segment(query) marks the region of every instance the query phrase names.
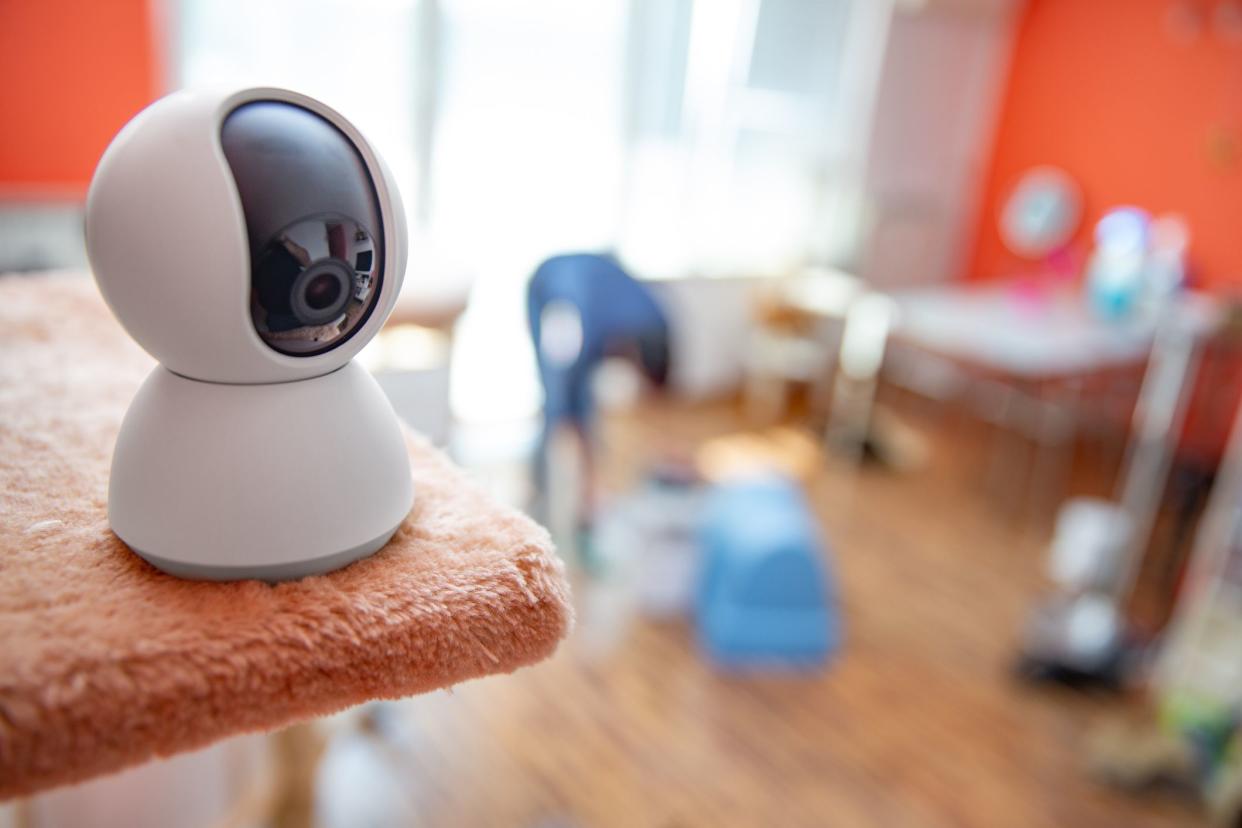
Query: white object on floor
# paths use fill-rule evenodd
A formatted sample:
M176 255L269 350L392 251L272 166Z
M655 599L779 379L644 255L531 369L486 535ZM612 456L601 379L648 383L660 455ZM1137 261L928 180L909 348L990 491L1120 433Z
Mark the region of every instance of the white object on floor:
M617 500L601 518L596 528L596 544L600 557L624 571L632 587L638 609L646 615L659 618L675 617L688 613L693 605L699 558L698 527L704 496L702 486L676 485L648 481L635 492Z
M1093 589L1105 589L1113 583L1120 571L1121 561L1131 542L1132 523L1120 506L1112 501L1095 498L1073 498L1065 503L1058 512L1053 540L1048 563L1050 576L1062 589L1071 592Z

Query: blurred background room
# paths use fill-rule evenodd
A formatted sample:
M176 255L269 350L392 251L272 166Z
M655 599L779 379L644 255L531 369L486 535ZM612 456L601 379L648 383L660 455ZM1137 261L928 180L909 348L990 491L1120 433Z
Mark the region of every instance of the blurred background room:
M1159 826L1242 823L1242 304L1242 0L175 0L0 0L0 278L87 278L82 205L95 163L115 132L150 101L180 87L282 85L321 99L354 121L388 161L402 190L412 236L405 290L386 329L361 355L400 413L499 498L526 510L550 530L573 579L577 628L549 663L425 696L369 705L281 734L252 736L0 808L0 826L105 825L441 826L954 825Z

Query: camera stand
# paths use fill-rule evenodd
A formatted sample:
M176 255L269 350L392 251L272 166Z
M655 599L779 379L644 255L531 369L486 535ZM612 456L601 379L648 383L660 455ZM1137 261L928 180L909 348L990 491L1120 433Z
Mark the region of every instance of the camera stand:
M112 530L136 553L160 569L179 577L206 580L290 580L337 569L375 552L387 542L412 508L413 490L407 453L397 417L376 381L353 361L332 373L304 380L270 384L228 384L194 381L158 366L146 379L127 412L118 438L111 470L108 510Z

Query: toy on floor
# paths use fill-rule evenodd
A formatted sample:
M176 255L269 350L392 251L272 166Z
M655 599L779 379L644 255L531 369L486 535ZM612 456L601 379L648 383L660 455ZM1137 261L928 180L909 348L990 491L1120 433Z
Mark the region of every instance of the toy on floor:
M1242 742L1239 729L1239 711L1206 698L1173 693L1133 714L1111 717L1096 724L1089 733L1086 748L1089 769L1093 776L1107 784L1136 793L1159 787L1174 789L1201 798L1215 825L1242 826Z
M825 549L816 522L797 484L780 478L760 478L723 484L710 497L701 526L702 559L696 611L699 642L713 662L726 668L814 667L823 665L839 646L841 631Z
M621 570L625 579L631 586L637 609L648 617L661 618L685 617L692 611L699 558L698 531L706 490L692 463L667 457L650 467L636 487L609 504L594 527L593 548L606 569Z

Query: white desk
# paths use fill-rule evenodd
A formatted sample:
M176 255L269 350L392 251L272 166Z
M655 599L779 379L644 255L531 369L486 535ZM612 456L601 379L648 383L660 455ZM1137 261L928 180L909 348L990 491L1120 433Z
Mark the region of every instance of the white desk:
M1037 507L1054 504L1058 490L1053 480L1068 466L1068 451L1091 410L1102 420L1102 403L1118 402L1099 389L1116 386L1116 377L1129 377L1133 395L1160 325L1175 324L1193 341L1204 337L1218 324L1220 306L1205 294L1185 293L1162 313L1137 312L1123 319L1107 320L1093 313L1077 285L1028 297L1007 284L944 286L893 293L896 312L890 341L934 355L965 373L968 385L984 389L981 414L1005 433L1018 433L1030 441L1037 450L1031 482ZM1011 441L1007 451L993 451L990 488L1010 489L1025 476L1013 458L1015 449ZM1097 384L1095 395L1083 393L1083 386L1096 378L1114 376L1113 386ZM1112 420L1129 418L1134 397L1122 394L1128 408L1113 413Z
M1143 363L1153 341L1159 318L1154 314L1135 314L1121 320L1106 320L1091 312L1079 289L1063 289L1039 298L1024 299L1009 285L952 285L891 293L898 309L893 335L900 340L962 364L1021 381L1036 381L1081 376L1108 369ZM1217 305L1205 294L1186 294L1172 309L1193 330L1202 334L1211 328L1218 314Z

